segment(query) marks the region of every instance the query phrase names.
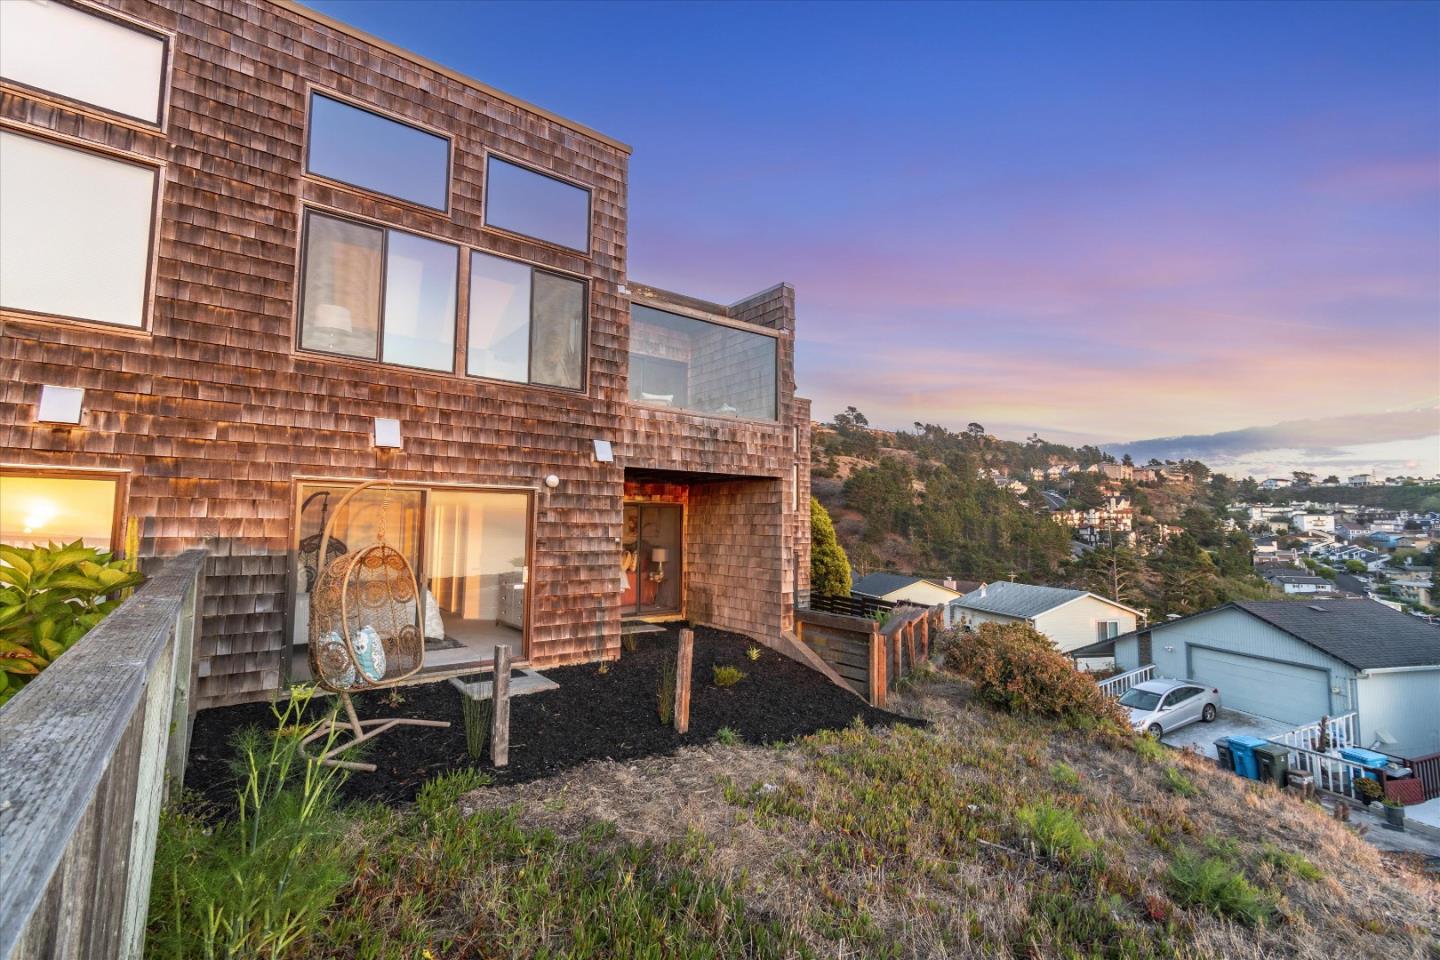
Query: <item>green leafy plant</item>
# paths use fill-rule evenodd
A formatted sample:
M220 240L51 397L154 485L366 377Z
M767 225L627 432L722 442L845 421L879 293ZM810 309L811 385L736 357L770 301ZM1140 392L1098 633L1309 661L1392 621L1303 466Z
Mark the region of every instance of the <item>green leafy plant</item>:
M762 652L759 646L755 645L751 645L747 648L746 655L751 662L755 662L759 660Z
M1322 871L1313 863L1302 855L1268 844L1264 844L1261 860L1269 865L1279 874L1292 875L1304 880L1313 882L1319 880L1323 875Z
M157 844L149 917L147 956L158 957L256 958L306 954L302 947L353 875L354 849L342 841L346 821L335 812L336 794L345 772L302 755L301 742L334 716L333 708L324 721L304 721L314 688L293 688L290 697L271 706L277 724L272 732L250 727L236 738L237 809L236 816L215 825L193 801L172 805L163 813ZM335 744L334 730L316 746L325 751Z
M735 685L745 677L744 673L737 668L726 665L717 665L713 667L713 683L719 687L729 687Z
M89 548L78 540L70 544L27 547L0 546L0 704L4 703L97 624L120 603L120 594L143 581L132 561L115 559L111 553Z
M674 657L666 657L662 663L657 692L657 703L659 716L663 725L669 725L673 722L675 701L677 663Z
M1198 791L1191 780L1176 768L1166 766L1163 774L1169 789L1177 795L1188 798L1196 795Z
M732 728L726 726L720 728L716 733L716 740L722 744L727 745L736 745L739 741L739 734Z
M1136 754L1143 761L1149 763L1162 761L1167 756L1168 750L1157 739L1147 733L1137 733L1132 739L1132 744Z
M462 710L468 755L473 759L480 760L490 736L493 711L493 700L489 698L483 699L462 695Z
M1166 877L1173 896L1180 903L1201 908L1252 925L1263 923L1273 912L1273 905L1238 869L1219 857L1205 857L1182 851L1176 855L1167 872Z
M1353 782L1355 791L1360 799L1367 803L1384 799L1384 791L1380 784L1375 780L1365 777L1356 777Z
M1095 851L1097 845L1086 833L1075 814L1046 800L1038 803L1023 806L1016 812L1016 819L1024 827L1027 834L1047 857L1069 861L1078 861Z
M1082 778L1073 767L1063 762L1056 762L1050 768L1051 775L1058 784L1064 787L1071 788L1079 787Z

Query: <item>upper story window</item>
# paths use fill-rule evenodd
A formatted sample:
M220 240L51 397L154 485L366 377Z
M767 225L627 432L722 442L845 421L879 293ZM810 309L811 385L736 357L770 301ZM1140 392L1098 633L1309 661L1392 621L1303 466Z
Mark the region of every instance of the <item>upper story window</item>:
M310 120L306 168L309 173L441 211L448 210L450 144L446 138L314 92L311 97Z
M58 95L77 102L153 124L160 124L167 40L160 36L60 2L39 2L35 0L5 0L0 3L0 74L4 79Z
M432 370L453 371L459 248L449 243L310 211L307 215L301 279L300 344L302 348Z
M144 326L157 185L157 169L0 129L0 308L133 327Z
M590 194L587 190L556 178L527 169L490 155L486 169L485 224L587 253L589 249Z
M467 373L472 375L575 389L584 387L586 323L586 286L581 281L475 251L471 256Z
M632 307L629 362L629 396L632 402L678 408L705 414L752 419L777 420L777 339L772 336L659 310L636 303Z

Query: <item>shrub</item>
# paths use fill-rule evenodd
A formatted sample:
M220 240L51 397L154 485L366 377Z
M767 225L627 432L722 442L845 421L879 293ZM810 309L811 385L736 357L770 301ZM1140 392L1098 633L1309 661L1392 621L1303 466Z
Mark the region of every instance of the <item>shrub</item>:
M820 596L849 596L851 589L851 567L844 550L839 543L831 518L819 501L812 497L810 505L811 517L811 591Z
M490 736L493 713L493 698L481 699L462 694L462 711L466 737L467 753L473 759L480 760Z
M0 704L4 703L118 606L122 595L143 581L132 560L117 560L111 553L94 550L78 540L70 544L24 547L0 546Z
M266 733L252 727L237 738L238 810L235 818L212 826L192 803L169 807L162 817L157 846L148 925L147 955L155 957L268 957L286 955L312 935L352 875L352 856L341 840L346 819L335 810L335 796L344 772L300 755L301 740L319 726L300 722L313 692L297 688L282 707L273 706L278 732ZM333 735L316 746L328 750L335 742Z
M1201 908L1252 925L1262 923L1273 911L1272 905L1245 877L1239 870L1219 857L1204 857L1181 851L1173 860L1167 872L1167 880L1174 898L1180 903Z
M1023 806L1017 811L1017 819L1030 837L1048 857L1073 861L1080 860L1092 853L1096 848L1095 842L1088 837L1079 821L1073 812L1047 800Z
M666 657L662 663L657 692L657 702L659 717L663 725L669 725L673 722L675 701L677 663L674 657Z
M1078 787L1082 781L1079 775L1069 764L1058 762L1049 767L1051 775L1058 784L1064 787L1071 788Z
M737 668L726 665L717 665L713 667L713 683L719 687L729 687L736 684L745 677L744 673Z
M1164 770L1164 777L1170 790L1180 796L1188 798L1196 795L1198 791L1192 781L1176 768L1166 766Z
M732 728L726 726L720 728L716 733L716 738L719 743L726 745L734 745L739 742L739 734Z
M1139 733L1132 738L1133 746L1138 757L1144 762L1159 762L1167 756L1167 750L1156 738L1144 733Z
M1353 782L1355 790L1361 800L1367 803L1384 799L1384 790L1377 781L1366 777L1356 777Z
M1089 677L1075 670L1068 659L1053 647L1046 637L1028 625L984 624L961 645L951 646L946 655L947 666L975 682L978 696L989 704L1015 714L1053 718L1082 725L1097 724L1125 727L1122 711Z

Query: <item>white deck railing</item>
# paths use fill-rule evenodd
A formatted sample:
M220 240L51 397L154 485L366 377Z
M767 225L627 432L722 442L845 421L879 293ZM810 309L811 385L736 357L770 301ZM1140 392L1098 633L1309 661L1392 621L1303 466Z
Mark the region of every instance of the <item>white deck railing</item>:
M1367 772L1365 767L1339 757L1299 748L1292 748L1289 758L1290 773L1308 773L1314 777L1315 788L1354 799L1360 799L1354 787L1355 781Z
M1152 664L1099 681L1098 686L1101 692L1109 696L1118 698L1133 686L1154 678L1155 666Z
M1324 753L1328 750L1359 746L1358 713L1352 712L1338 717L1326 718L1324 722L1326 743L1320 743L1322 722L1318 721L1268 738L1272 742L1312 752Z

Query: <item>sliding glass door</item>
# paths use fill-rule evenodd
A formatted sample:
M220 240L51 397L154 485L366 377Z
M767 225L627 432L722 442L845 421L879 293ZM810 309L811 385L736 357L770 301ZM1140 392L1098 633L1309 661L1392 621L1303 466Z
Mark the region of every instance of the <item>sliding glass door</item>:
M666 615L682 613L683 553L683 507L678 504L637 503L625 505L622 563L625 577L622 604L622 615Z

